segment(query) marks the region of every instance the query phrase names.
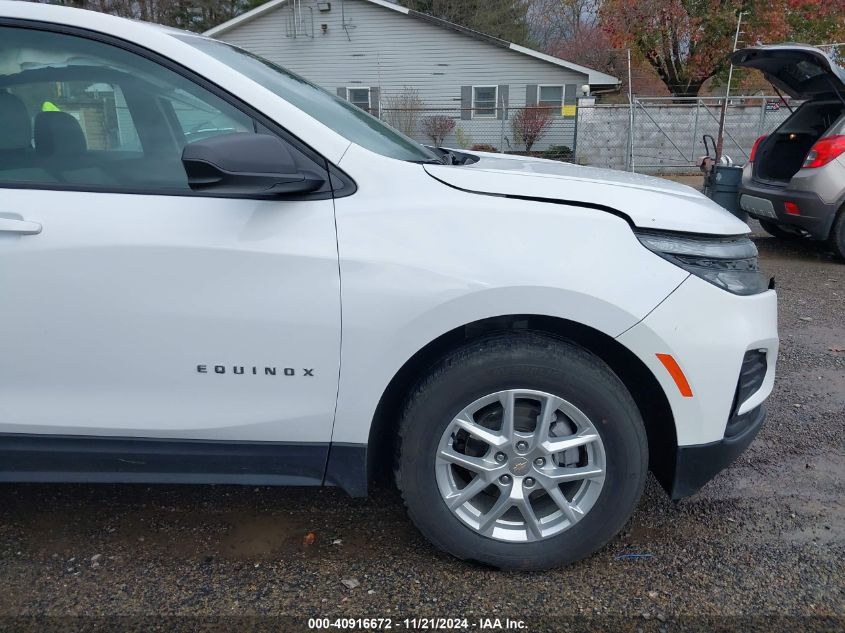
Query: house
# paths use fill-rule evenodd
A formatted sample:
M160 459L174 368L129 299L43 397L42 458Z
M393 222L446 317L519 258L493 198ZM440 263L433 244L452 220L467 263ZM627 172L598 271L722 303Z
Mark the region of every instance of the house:
M600 72L465 28L384 0L273 0L210 30L205 34L232 43L297 73L415 137L426 141L423 122L429 117L447 117L454 122L443 144L468 147L485 143L507 152L523 149L513 127L514 115L527 106L546 106L554 118L534 147L535 151L562 145L574 148L577 99L592 92L617 88L620 80Z

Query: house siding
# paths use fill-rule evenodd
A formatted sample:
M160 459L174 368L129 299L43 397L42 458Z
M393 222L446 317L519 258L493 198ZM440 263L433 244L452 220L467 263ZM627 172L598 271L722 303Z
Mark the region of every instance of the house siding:
M529 85L570 85L569 92L588 82L587 75L560 67L435 24L360 0L345 0L343 8L347 28L343 29L341 0L332 0L330 12L319 12L316 0L301 0L304 29L310 33L313 10L313 37L306 35L292 36L292 6L287 3L220 34L218 38L244 48L298 73L334 93L339 89L358 85L379 87L382 111L387 98L407 86L416 87L427 109L452 116L461 123L462 87L486 85L508 86L499 93L508 95L507 108L524 108ZM516 149L511 142L500 137L512 136L509 124L504 126L501 120L474 120L464 125L479 143L498 139ZM574 119L555 120L555 134L545 143L573 145Z

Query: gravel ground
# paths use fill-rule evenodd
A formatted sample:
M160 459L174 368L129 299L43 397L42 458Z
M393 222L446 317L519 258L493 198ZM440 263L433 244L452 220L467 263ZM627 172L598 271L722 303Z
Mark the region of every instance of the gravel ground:
M624 532L594 556L567 569L531 574L501 573L456 561L430 547L408 522L395 490L380 490L367 500L352 500L337 490L212 487L155 487L120 485L0 485L0 630L81 630L306 630L307 622L270 616L344 616L394 618L393 628L404 628L404 617L469 617L470 630L482 630L480 617L525 619L524 630L845 630L845 519L843 487L845 462L845 268L816 243L775 241L756 229L764 269L778 279L782 349L775 391L769 402L769 419L754 444L735 464L692 498L673 505L651 478L639 508ZM351 590L341 582L352 578L360 584ZM127 616L116 621L91 617Z

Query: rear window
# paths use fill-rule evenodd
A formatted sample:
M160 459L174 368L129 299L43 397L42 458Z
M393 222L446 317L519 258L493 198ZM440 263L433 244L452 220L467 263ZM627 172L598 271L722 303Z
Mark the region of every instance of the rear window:
M817 65L806 60L802 60L794 64L784 66L781 72L787 77L800 83L803 83L821 75L825 74L826 71Z

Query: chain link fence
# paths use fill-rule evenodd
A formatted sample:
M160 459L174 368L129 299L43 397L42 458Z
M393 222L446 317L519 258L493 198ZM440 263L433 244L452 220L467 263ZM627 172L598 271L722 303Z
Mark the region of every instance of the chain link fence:
M450 104L445 106L429 106L412 108L382 106L378 114L381 119L411 137L425 144L460 149L520 154L570 160L574 158L577 118L574 107L571 114L565 114L562 107L555 108L534 106L530 107L462 108Z
M580 106L578 114L578 141L575 159L582 164L656 174L696 173L701 157L707 153L704 140L707 136L711 153L718 135L723 98L657 98L635 97L633 105L598 105ZM790 113L789 108L777 96L754 96L750 97L731 97L726 110L723 140L723 155L730 157L735 164L745 164L756 139L770 132L783 123Z
M383 103L377 113L382 120L422 143L460 149L528 155L575 162L586 165L655 174L698 173L699 159L707 153L703 140L706 136L717 139L723 97L693 98L635 97L633 107L627 104L607 105L581 101L577 106L527 107L461 108L451 104L439 106ZM757 138L774 130L790 115L789 109L778 96L736 96L729 99L725 119L723 153L737 164L745 163Z

